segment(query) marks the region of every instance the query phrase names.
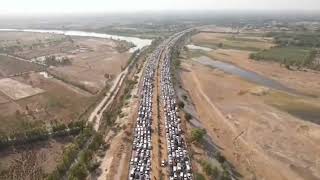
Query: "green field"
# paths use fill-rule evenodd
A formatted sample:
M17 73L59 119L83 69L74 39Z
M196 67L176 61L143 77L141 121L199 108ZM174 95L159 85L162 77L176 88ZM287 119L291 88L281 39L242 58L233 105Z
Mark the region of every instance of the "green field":
M291 47L275 47L270 49L261 51L256 53L252 53L250 56L251 59L260 60L266 60L279 62L286 65L291 66L299 66L297 67L313 65L312 64L314 59L315 53L311 48Z

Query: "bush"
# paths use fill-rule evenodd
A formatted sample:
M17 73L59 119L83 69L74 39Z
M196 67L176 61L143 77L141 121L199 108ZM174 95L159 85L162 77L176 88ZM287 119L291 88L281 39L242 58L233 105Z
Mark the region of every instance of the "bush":
M218 178L220 174L220 173L217 167L213 167L210 163L211 162L206 161L202 161L201 164L202 167L207 176L215 178Z
M216 155L217 160L221 163L224 163L226 159L225 158L219 151Z
M194 173L195 180L206 180L204 176L202 174L198 173Z
M192 115L191 114L186 112L185 114L185 118L188 122L189 121L192 119Z
M204 136L206 133L206 131L204 129L196 128L194 129L193 129L191 133L191 137L192 141L198 142L198 143L203 141Z
M184 108L185 104L184 106L184 103L181 101L178 102L178 107L180 108Z
M87 176L88 175L87 170L84 164L80 163L76 165L70 170L70 174L68 178L70 180L85 180Z
M221 177L221 180L232 180L230 173L226 170L224 170Z

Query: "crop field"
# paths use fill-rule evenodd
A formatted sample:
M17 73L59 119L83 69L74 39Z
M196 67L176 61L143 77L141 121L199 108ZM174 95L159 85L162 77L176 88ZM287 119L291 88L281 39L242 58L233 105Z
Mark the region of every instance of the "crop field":
M0 76L6 77L12 75L19 75L19 73L34 71L44 71L44 68L38 65L19 60L6 56L5 54L8 54L29 60L34 58L46 56L58 56L67 57L71 63L67 65L59 66L52 66L47 70L55 77L71 85L87 91L93 94L96 93L104 87L108 81L111 81L126 65L131 55L127 50L131 46L128 43L107 39L84 37L74 37L44 33L14 32L0 32L0 38L2 43L0 47L0 52L5 55L1 56L0 57Z
M192 37L192 43L196 45L209 47L212 48L224 48L229 49L229 48L233 49L248 50L259 50L268 49L273 46L272 39L268 38L265 38L261 36L252 36L245 34L236 34L216 33L200 33Z
M250 56L254 59L259 60L267 60L276 61L281 63L296 64L309 64L310 62L311 50L309 49L298 47L276 47L256 53L254 53Z
M33 128L56 122L63 123L67 123L78 120L88 107L96 101L97 96L93 94L105 87L106 83L110 84L113 78L117 76L126 65L131 55L129 52L123 52L119 50L119 42L114 40L85 37L73 37L43 33L15 32L0 32L1 43L0 48L1 53L21 57L27 59L45 55L52 55L68 57L72 64L66 65L52 66L46 69L41 66L31 63L13 58L6 55L0 56L0 77L11 79L4 79L0 81L0 134L9 134L13 132L23 132L27 129ZM46 71L55 73L56 77L47 77L38 72Z
M9 134L13 132L22 132L30 128L38 127L43 125L57 122L62 123L67 123L78 120L80 115L95 101L96 97L82 92L82 91L54 78L47 79L38 73L33 73L17 77L10 81L17 82L26 86L32 90L28 93L34 92L34 89L44 91L43 93L38 94L21 99L14 100L1 93L1 99L5 100L0 105L0 119L1 125L0 130L0 134Z
M43 69L44 68L39 65L23 61L17 60L13 58L6 56L0 55L0 77L3 76L5 77L8 76L17 74L32 71L39 71Z
M21 83L20 82L9 78L4 78L6 79L0 79L0 91L2 92L11 98L11 99L16 100L32 96L44 92L42 89L37 88L33 88L32 86Z

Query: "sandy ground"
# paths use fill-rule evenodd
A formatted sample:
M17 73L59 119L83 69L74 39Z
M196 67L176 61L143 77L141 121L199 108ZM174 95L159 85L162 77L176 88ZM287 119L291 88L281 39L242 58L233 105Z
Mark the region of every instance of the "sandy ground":
M273 46L272 40L273 39L256 36L249 36L245 34L236 34L216 33L201 33L197 34L191 38L191 42L197 45L201 45L215 48L220 43L224 46L229 47L233 47L241 49L267 49Z
M256 86L241 79L210 68L188 62L182 66L190 71L181 71L181 77L183 77L183 86L189 92L196 107L200 120L205 126L208 133L218 145L223 148L223 153L241 173L245 179L319 179L320 175L319 163L320 153L319 155L320 130L319 126L296 118L265 103L266 98L273 98L273 92L265 96L257 96L250 93L241 93L248 92Z

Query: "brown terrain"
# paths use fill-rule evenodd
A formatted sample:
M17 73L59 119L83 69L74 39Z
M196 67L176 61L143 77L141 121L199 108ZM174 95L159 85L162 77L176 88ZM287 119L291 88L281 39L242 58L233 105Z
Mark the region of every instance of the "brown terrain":
M126 52L120 53L116 50L117 46L117 42L105 39L83 38L75 38L74 42L80 49L63 54L71 58L72 66L65 66L50 68L49 72L68 81L76 82L75 83L86 87L90 92L95 93L102 89L106 85L106 81L114 77L122 71L126 66L131 53Z
M180 73L183 88L187 91L196 108L196 112L207 133L221 149L222 154L230 161L245 179L264 179L277 180L308 179L313 180L320 179L320 168L319 164L320 158L320 132L319 121L309 118L313 115L319 119L319 98L320 74L310 70L306 71L291 71L275 63L253 61L249 59L249 51L239 50L239 45L234 49L218 49L207 52L190 50L182 54L182 67ZM237 76L226 73L218 69L202 65L193 59L204 55L216 60L228 62L244 69L252 71L277 81L288 87L296 90L303 95L299 95L278 91L249 82ZM193 43L201 46L203 42L196 40L204 35L206 39L216 40L217 34L208 33L193 36ZM203 152L199 148L197 152ZM213 35L212 39L207 37Z
M123 46L123 42L121 42L122 49L119 49L120 42L114 40L85 37L73 37L43 33L9 32L0 32L1 45L0 66L0 120L1 124L0 131L0 135L7 134L20 133L36 127L49 127L53 123L68 123L75 121L87 116L87 109L96 102L106 85L111 84L114 77L116 77L126 66L131 53L123 52L123 48L130 48ZM0 175L15 166L15 162L22 161L36 163L43 173L50 173L55 167L56 161L60 160L63 148L67 143L72 141L72 137L67 141L50 140L46 143L28 147L24 146L20 147L31 150L29 154L24 154L23 151L9 148L1 151ZM51 66L48 68L28 61L33 58L50 55L67 57L72 61L70 65ZM39 159L39 162L33 162L30 160L18 160L20 158ZM42 156L37 158L35 156Z

